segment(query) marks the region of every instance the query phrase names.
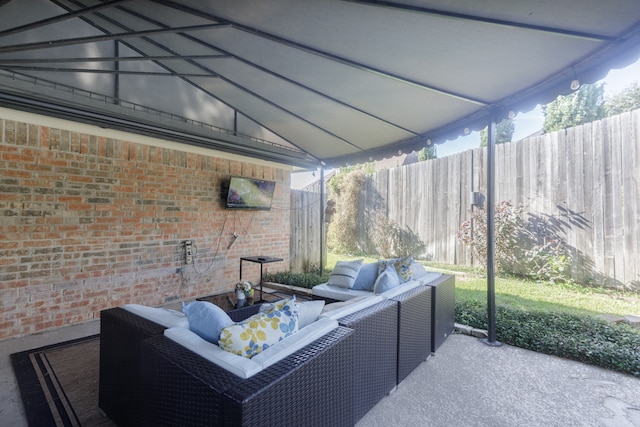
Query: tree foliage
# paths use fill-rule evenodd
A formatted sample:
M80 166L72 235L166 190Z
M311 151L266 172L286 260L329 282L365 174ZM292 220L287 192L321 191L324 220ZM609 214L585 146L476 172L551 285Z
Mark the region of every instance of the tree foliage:
M604 83L598 83L596 84L584 84L578 90L571 94L566 96L560 96L555 100L543 107L544 119L544 131L547 133L571 127L601 119L606 115L604 96Z
M418 161L422 162L423 161L429 160L437 158L437 152L436 147L432 145L432 146L428 147L424 147L420 150L417 153Z
M332 178L329 183L331 198L335 203L335 212L333 222L330 223L327 233L327 247L337 253L354 253L359 251L358 244L358 210L360 194L364 184L366 175L362 169L344 170L342 170Z
M605 105L607 115L610 116L633 110L640 108L640 85L637 80L629 85L619 92L607 97Z
M501 144L511 142L515 129L515 124L513 119L505 119L496 125L496 139L495 144ZM480 132L481 142L480 147L486 147L488 144L488 128L486 127Z

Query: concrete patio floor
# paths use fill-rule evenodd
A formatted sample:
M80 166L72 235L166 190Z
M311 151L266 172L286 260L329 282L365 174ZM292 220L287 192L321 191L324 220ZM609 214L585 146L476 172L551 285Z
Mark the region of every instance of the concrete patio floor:
M575 426L640 427L640 378L510 346L491 347L470 336L454 334L447 339L434 356L421 365L390 395L386 397L358 422L357 427L420 426L448 427L471 426ZM10 360L11 353L99 333L99 321L45 333L0 342L0 424L15 427L28 426Z

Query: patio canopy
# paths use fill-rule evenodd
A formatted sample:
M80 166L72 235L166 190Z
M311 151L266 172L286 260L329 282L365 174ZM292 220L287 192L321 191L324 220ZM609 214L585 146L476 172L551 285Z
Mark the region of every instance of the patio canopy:
M500 119L511 112L525 111L570 91L571 82L593 82L604 76L609 69L623 66L640 57L640 0L425 0L421 1L253 0L0 0L0 106L55 116L302 167L333 166L381 158L421 148L485 126L489 119Z

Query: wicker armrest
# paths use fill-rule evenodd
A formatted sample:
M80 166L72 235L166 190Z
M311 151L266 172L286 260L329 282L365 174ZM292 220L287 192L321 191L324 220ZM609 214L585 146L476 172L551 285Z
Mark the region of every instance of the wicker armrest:
M396 301L385 300L372 306L338 319L340 325L354 329L355 352L354 385L354 424L368 412L377 403L394 389L397 381L398 310Z
M138 425L139 391L139 353L140 343L149 337L162 335L165 327L118 307L102 311L100 325L100 363L99 386L99 406L118 426L133 426Z
M431 354L431 289L425 286L420 286L391 299L398 302L398 375L397 384L401 383L411 372Z
M163 336L153 337L143 342L141 353L141 373L144 386L141 413L145 415L140 425L197 425L266 426L281 425L330 426L352 425L353 365L354 342L352 329L339 327L306 347L248 379L242 379L207 361L193 352Z
M431 350L433 354L453 331L455 327L455 277L452 275L443 275L438 279L426 284L431 291L432 329L432 346Z

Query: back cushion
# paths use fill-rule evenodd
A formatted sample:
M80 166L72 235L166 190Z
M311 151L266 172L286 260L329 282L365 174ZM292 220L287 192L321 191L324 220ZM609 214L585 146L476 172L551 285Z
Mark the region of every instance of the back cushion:
M297 303L298 307L298 328L301 329L311 324L317 320L321 313L325 305L325 300L314 300L305 302Z
M351 289L357 290L361 290L372 291L376 279L378 275L378 262L363 264L361 267L353 285Z
M374 287L374 293L379 294L394 288L401 284L399 277L395 268L393 265L388 265L386 269L381 273L376 280Z
M345 288L352 288L360 270L363 262L363 258L358 260L348 261L337 261L335 266L329 278L328 283L330 285Z
M219 339L220 333L223 328L234 323L232 319L219 307L209 302L203 301L195 301L183 307L183 311L186 315L189 321L189 329L204 339L212 343L217 343Z

